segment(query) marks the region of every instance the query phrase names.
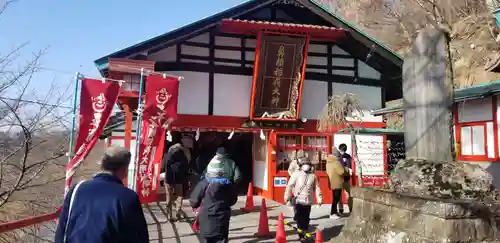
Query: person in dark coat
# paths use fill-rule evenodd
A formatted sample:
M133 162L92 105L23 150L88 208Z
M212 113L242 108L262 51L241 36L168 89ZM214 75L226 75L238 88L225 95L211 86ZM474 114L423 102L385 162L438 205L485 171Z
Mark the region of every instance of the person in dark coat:
M109 147L100 161L102 172L94 176L92 180L85 181L70 189L65 198L64 203L59 218L59 222L55 236L55 243L78 243L82 242L103 243L149 243L148 229L139 198L137 194L123 185L122 180L126 177L131 156L130 152L122 147Z
M224 168L215 166L213 167L209 167L206 173L205 179L199 182L194 189L190 198L190 203L193 208L198 208L198 213L199 229L200 234L204 239L206 243L228 243L229 225L231 214L231 208L237 201L237 196L235 188L230 179L224 177Z
M189 164L185 149L180 141L170 147L165 155L164 155L162 168L161 172L165 172L165 179L164 183L165 187L167 205L166 209L167 213L167 217L171 222L175 221L183 216L182 209L182 202L184 194L184 185L187 181L189 169ZM175 217L173 215L173 211L174 203L176 212Z

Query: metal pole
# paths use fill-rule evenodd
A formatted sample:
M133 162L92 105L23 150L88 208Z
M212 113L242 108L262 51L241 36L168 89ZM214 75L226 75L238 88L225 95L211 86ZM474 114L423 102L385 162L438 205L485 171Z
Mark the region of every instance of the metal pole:
M139 162L138 163L139 155L139 146L141 134L142 115L143 111L142 102L143 87L144 81L144 68L141 68L140 85L139 89L138 106L138 110L141 110L138 113L136 128L135 154L133 172L133 181L131 185L133 190L136 191L137 173Z
M74 79L75 85L73 101L72 112L72 123L70 135L69 140L69 144L67 156L68 156L68 162L70 162L72 158L73 152L73 144L74 136L76 125L76 108L77 104L78 92L80 77L80 73L78 72L77 71Z

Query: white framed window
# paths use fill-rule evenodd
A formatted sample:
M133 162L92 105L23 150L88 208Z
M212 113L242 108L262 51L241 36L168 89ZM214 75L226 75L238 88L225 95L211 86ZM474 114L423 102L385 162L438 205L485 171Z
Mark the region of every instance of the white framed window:
M485 125L472 125L468 126L464 126L460 127L461 139L460 155L465 156L487 156L486 139L486 130Z

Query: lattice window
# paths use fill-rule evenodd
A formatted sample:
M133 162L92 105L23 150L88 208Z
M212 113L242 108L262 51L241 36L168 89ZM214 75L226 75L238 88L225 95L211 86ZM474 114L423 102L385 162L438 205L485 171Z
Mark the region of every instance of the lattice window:
M304 136L304 143L303 148L306 153L308 153L310 159L312 163L315 167L316 171L326 171L326 163L328 144L326 136Z
M133 91L137 92L139 91L140 83L140 75L124 75L122 79L126 82L122 85L122 89L125 91Z
M326 171L326 160L328 152L328 136L313 136L291 135L278 135L278 142L277 171L287 171L291 161L296 155L299 150L303 150L312 163L315 167L316 171Z

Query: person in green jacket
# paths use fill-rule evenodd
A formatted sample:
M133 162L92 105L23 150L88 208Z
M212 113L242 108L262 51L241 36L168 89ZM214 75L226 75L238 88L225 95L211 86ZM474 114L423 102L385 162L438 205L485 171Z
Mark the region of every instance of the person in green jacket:
M205 175L208 168L222 168L224 172L222 177L229 179L235 185L239 183L241 179L241 173L236 164L229 156L226 152L225 148L223 147L219 147L216 152L216 155L212 158L204 172L203 175Z

